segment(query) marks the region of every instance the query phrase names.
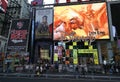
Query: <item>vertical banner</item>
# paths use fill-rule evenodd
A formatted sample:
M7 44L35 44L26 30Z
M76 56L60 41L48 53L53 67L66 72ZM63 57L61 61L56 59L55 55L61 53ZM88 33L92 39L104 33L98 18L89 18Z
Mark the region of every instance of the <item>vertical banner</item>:
M77 49L73 49L73 62L74 64L78 64L78 58Z
M98 54L96 50L93 54L94 56L94 64L99 64L98 58Z
M26 52L27 50L28 45L29 31L30 23L30 19L15 19L17 20L12 20L11 28L10 31L8 40L7 51L10 52Z
M52 38L52 34L53 22L53 9L51 8L45 8L43 9L38 9L36 10L35 23L35 39L46 38Z
M58 60L58 54L56 53L54 53L54 62L57 62Z

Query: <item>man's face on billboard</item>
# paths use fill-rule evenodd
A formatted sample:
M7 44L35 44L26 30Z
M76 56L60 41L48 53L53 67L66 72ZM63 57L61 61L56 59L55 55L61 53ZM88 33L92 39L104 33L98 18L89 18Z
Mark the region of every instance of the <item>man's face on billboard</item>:
M17 22L17 28L20 29L23 27L23 22Z
M47 16L43 16L45 17L42 17L42 21L45 22L47 22Z

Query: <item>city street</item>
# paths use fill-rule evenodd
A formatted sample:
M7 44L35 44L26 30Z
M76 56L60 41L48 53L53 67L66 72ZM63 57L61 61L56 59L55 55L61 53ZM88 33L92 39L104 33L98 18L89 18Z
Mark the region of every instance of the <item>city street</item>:
M100 82L119 82L120 78L119 76L115 76L111 75L112 76L108 75L101 75L103 76L99 75L84 75L86 76L81 75L77 75L63 74L43 74L39 76L38 76L34 74L19 74L15 73L11 74L7 74L3 73L3 75L1 72L0 77L0 82L34 82L32 81L37 82L41 82L39 81L46 82L97 82L95 81Z
M100 82L118 82L120 81L112 80L96 80L82 79L70 79L69 77L69 79L55 78L48 79L42 78L15 78L11 77L13 78L9 77L10 78L4 77L6 78L0 78L0 82L97 82L95 81Z

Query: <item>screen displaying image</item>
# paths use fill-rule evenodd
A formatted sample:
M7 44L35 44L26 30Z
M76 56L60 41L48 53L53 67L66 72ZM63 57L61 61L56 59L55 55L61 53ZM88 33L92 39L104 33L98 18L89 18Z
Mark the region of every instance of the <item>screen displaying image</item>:
M105 2L100 2L102 3L95 3L85 4L73 5L57 6L54 7L54 22L53 35L53 39L56 40L69 40L86 38L93 37L96 39L110 39L109 32L108 20L107 11L107 7Z
M65 45L66 47L65 43L61 42L57 42L56 44L55 42L54 49L54 53L55 53L59 56L57 57L62 57L64 55Z
M35 39L46 38L52 38L52 34L53 22L53 9L47 8L45 9L40 9L36 10L35 24Z

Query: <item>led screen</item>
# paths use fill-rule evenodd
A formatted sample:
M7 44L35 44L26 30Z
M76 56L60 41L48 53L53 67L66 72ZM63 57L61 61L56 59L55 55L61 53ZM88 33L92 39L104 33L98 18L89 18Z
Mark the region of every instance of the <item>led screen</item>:
M108 39L110 38L109 34L108 21L107 11L107 7L105 2L100 2L102 3L95 3L85 4L73 5L57 6L54 7L54 22L53 39L56 40L69 40L86 38L90 38L92 37L96 39Z
M48 38L52 38L52 34L53 22L53 9L51 8L45 8L43 9L38 9L36 10L35 21L35 39Z

